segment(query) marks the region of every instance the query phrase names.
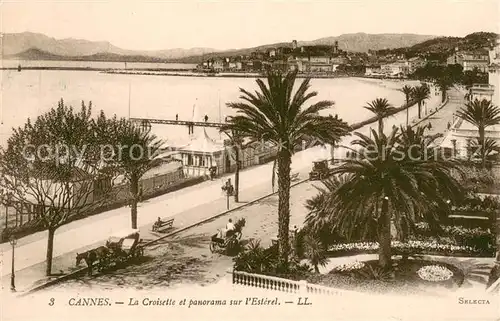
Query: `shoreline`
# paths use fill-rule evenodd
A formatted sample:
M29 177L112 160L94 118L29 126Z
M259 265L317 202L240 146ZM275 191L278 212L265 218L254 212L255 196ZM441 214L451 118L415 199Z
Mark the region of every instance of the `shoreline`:
M18 67L2 67L0 70L7 70L22 72L27 70L64 71L90 71L108 74L133 75L152 76L164 76L187 77L214 78L261 78L266 76L264 74L256 73L239 72L215 73L214 74L198 72L187 69L173 68L155 68L133 69L128 70L107 68L85 67L22 67L21 71L18 71ZM343 74L299 73L296 78L326 79L347 78L358 78L384 80L399 81L410 80L407 78L400 78L380 77L368 76L357 74Z

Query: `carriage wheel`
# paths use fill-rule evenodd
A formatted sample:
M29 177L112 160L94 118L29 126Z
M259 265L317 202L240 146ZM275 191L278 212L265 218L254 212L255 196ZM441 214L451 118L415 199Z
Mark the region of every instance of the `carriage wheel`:
M214 242L212 242L209 244L209 248L212 254L213 253L216 251Z

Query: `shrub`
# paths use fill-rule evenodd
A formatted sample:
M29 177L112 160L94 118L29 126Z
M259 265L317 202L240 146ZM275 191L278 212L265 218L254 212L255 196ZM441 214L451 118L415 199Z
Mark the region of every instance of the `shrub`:
M309 265L305 264L301 264L299 260L295 257L290 257L289 265L287 269L285 269L279 265L278 258L278 245L273 245L267 248L263 248L260 244L260 241L256 241L252 240L233 260L234 263L233 268L238 271L242 271L252 273L282 277L295 280L305 279L312 271Z

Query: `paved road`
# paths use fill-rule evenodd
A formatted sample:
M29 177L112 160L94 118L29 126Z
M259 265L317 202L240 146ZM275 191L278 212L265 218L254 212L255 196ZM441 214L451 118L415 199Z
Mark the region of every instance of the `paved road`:
M54 244L54 257L58 256L107 239L112 233L130 227L130 212L128 206L67 224L56 232ZM139 210L138 221L139 226L152 224L158 216L167 217L177 215L183 212L223 198L220 188L221 180L206 182L161 196L142 204ZM16 271L21 270L41 262L45 262L46 240L46 232L39 232L21 239L16 250ZM271 187L271 175L272 163L244 170L241 174L241 189L251 188L260 184L268 184L270 193ZM319 147L315 147L294 155L292 165L292 172L309 171L313 160L330 158L330 150ZM1 276L5 277L10 274L11 258L11 252L9 244L2 244L0 248L3 254L3 267L1 267ZM402 111L386 120L386 128L406 123L406 111ZM439 105L439 96L432 96L428 104L429 109L434 108ZM376 128L376 124L366 126L357 131L368 134L370 128ZM413 105L410 109L410 119L414 119L417 114L417 107ZM347 145L354 137L345 137L342 144ZM345 151L337 150L336 157L344 156Z

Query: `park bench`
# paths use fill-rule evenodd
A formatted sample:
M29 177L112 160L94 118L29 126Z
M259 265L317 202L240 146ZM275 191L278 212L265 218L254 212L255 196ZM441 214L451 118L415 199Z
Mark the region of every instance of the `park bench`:
M154 223L152 227L152 231L155 232L167 229L171 229L173 226L174 218L170 218L172 219L160 219Z

